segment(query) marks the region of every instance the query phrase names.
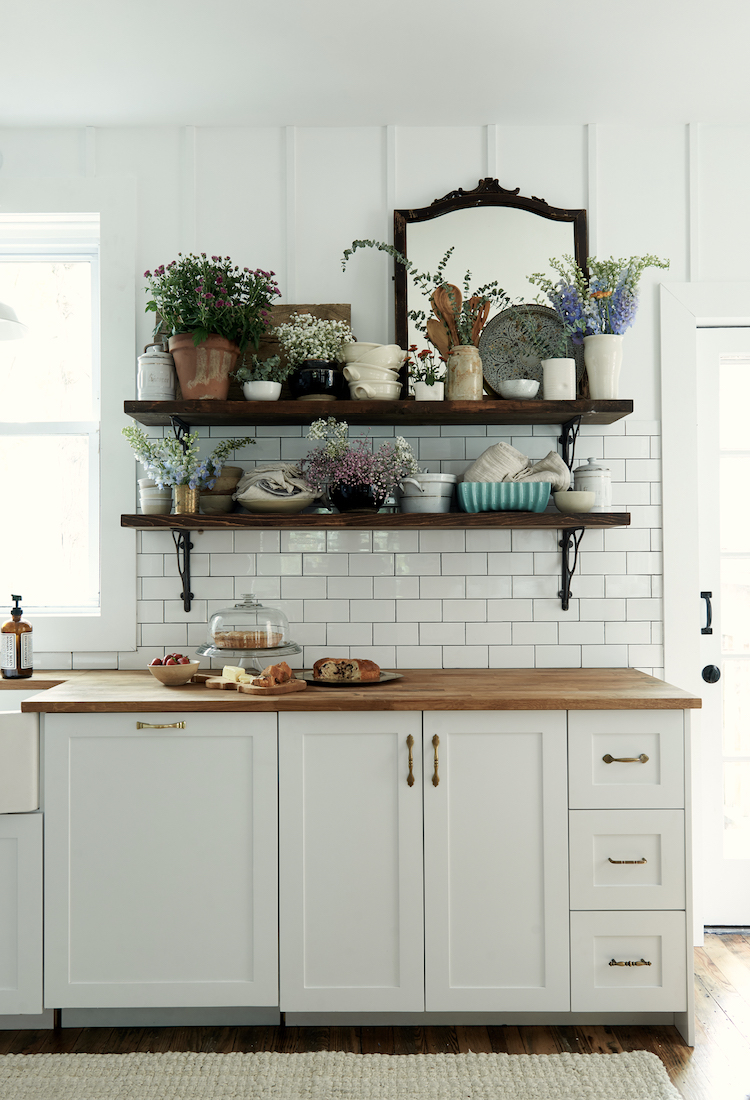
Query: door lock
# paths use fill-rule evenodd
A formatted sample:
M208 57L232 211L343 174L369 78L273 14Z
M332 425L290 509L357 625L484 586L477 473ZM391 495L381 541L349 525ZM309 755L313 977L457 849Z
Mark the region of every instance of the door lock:
M702 678L708 683L714 683L718 682L721 676L721 670L715 665L706 665L702 670Z

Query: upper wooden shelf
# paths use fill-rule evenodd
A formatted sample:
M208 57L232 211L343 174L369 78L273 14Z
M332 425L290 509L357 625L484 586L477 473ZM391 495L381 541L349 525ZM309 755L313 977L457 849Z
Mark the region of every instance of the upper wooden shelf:
M175 415L191 426L234 425L293 425L308 424L321 417L334 416L351 424L410 426L439 425L563 424L578 417L582 423L609 425L633 412L633 400L598 400L554 401L534 400L518 401L486 398L482 401L343 401L328 402L312 400L248 401L125 401L124 412L145 426L168 426Z
M165 529L186 531L269 528L274 529L342 529L376 530L496 528L552 529L609 528L630 525L630 514L625 512L591 513L568 515L557 512L536 513L513 511L474 513L381 513L351 512L339 514L309 514L287 515L275 513L233 513L225 515L184 514L160 515L125 514L121 516L121 527L140 529Z

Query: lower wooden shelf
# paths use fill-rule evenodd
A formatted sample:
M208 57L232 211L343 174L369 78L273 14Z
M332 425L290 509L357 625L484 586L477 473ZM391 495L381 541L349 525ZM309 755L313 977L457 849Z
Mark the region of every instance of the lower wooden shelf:
M296 515L235 513L224 515L183 514L175 515L121 515L122 527L144 530L161 529L185 531L244 529L337 529L382 530L493 528L578 530L589 528L610 528L630 525L630 514L625 512L589 513L570 515L553 512L538 513L505 511L474 513L378 513L354 512L339 514L302 514Z

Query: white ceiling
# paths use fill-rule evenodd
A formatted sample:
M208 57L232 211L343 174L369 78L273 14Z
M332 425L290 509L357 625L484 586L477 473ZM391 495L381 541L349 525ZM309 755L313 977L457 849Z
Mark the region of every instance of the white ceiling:
M0 126L114 125L381 125L552 124L594 122L750 122L750 2L743 0L467 0L241 0L29 0L4 7L0 61Z

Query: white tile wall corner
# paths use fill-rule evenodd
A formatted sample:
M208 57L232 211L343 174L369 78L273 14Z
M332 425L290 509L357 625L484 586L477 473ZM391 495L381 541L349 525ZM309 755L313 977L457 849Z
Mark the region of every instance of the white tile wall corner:
M557 531L473 530L382 532L334 531L233 531L194 533L192 588L195 596L191 613L182 611L173 542L168 532L141 532L137 537L138 633L136 653L106 654L101 659L124 668L140 667L171 648L191 649L205 639L209 615L250 591L282 608L290 619L290 633L303 649L290 663L303 668L334 647L340 655L367 655L384 666L428 668L451 667L527 668L632 666L658 675L663 663L659 422L624 420L608 427L593 426L582 429L577 456L598 458L612 469L614 508L631 511L631 527L585 533L581 546L579 572L573 577L570 610L563 612L558 598L560 562ZM473 458L502 437L535 457L555 447L555 433L543 427L454 427L405 429L420 462L434 472L462 472ZM258 428L266 454L296 460L309 449L300 429ZM51 655L78 668L86 654ZM254 451L252 460L244 455L232 461L249 469L259 457Z

